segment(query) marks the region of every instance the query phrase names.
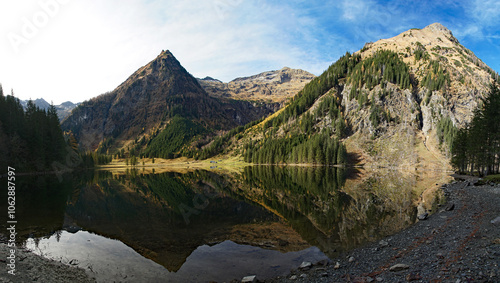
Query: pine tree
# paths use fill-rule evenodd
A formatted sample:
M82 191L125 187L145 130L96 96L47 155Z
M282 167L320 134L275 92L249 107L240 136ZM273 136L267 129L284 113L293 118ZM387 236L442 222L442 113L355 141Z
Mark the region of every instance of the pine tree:
M346 162L346 151L344 145L341 143L340 143L338 148L337 157L337 164L345 164Z

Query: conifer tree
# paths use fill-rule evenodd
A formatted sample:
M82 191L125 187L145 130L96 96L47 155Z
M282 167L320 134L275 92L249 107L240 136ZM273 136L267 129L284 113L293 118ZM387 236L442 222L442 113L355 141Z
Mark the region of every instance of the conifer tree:
M466 128L460 129L453 140L452 153L452 163L456 169L463 173L467 172L471 174L477 173L481 175L486 175L500 172L500 126L498 122L500 119L500 91L496 80L490 87L489 95L484 99L482 108L475 111L472 121Z

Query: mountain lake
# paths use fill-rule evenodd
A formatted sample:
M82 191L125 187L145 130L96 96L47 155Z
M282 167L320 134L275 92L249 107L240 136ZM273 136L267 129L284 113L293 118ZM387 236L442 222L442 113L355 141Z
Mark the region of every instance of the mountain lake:
M330 167L268 166L250 166L236 172L228 172L215 168L211 170L187 170L176 172L147 171L139 167L118 172L102 171L83 171L63 175L17 176L17 220L18 246L23 246L41 256L82 268L99 282L222 282L254 275L261 279L285 275L305 261L316 262L326 259L333 260L344 252L395 233L415 223L419 209L433 212L442 197L436 187L449 181L448 173L443 171L411 171L349 169Z

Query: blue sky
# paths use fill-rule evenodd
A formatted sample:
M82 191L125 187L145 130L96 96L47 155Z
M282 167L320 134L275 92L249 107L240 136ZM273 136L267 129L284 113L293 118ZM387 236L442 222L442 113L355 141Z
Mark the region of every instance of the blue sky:
M0 80L6 93L13 87L16 96L22 99L42 97L57 104L67 100L79 102L112 90L136 70L153 59L164 49L170 50L190 73L197 77L211 76L225 81L287 66L306 70L318 75L346 51L353 52L363 47L364 43L394 36L411 28L422 28L435 22L440 22L451 30L457 39L496 71L500 71L500 1L399 1L353 0L326 1L200 0L171 1L135 0L26 0L22 1L1 1L0 6Z

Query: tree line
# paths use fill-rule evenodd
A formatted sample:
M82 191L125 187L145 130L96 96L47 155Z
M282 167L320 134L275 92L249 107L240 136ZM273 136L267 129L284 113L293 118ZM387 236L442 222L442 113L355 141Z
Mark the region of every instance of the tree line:
M245 144L243 154L245 161L257 164L291 164L304 163L332 165L337 164L345 164L347 159L347 153L344 145L340 142L338 138L332 137L331 130L327 129L316 135L307 135L303 133L299 134L291 134L288 136L280 138L270 138L259 141L251 141Z
M267 122L276 127L287 122L290 118L294 119L298 117L308 110L320 96L324 95L328 91L335 87L340 94L340 89L339 80L346 78L347 75L350 74L355 67L361 60L361 55L352 55L348 52L334 63L325 71L319 76L315 78L304 87L291 101L284 110L283 112Z
M401 89L409 89L411 84L410 78L410 74L408 66L399 56L397 53L387 50L379 50L371 57L365 59L358 64L356 66L349 75L348 82L352 85L351 98L356 98L357 100L361 89L365 86L371 91L375 86L386 82L390 82L399 85Z
M474 113L474 117L469 125L459 130L456 134L452 144L452 163L457 170L461 173L478 174L482 176L490 174L496 174L500 172L500 122L500 92L498 83L496 80L490 87L489 93L482 101L482 106L477 109Z
M69 169L73 169L77 167L92 167L98 164L103 164L111 161L111 157L96 153L85 153L79 152L76 140L71 133L63 133L55 107L52 104L47 110L37 107L31 99L24 109L19 99L15 97L12 90L10 95L4 95L2 86L0 84L0 163L3 167L10 166L25 172L34 171L48 171ZM67 159L71 157L79 159L71 162L72 166L65 166ZM60 168L61 164L66 168Z
M31 100L27 103L26 111L23 108L19 99L14 97L13 90L10 95L5 96L0 84L0 164L11 166L23 171L30 170L48 170L53 162L64 160L66 152L66 143L59 122L55 107L52 105L46 110L38 108Z

